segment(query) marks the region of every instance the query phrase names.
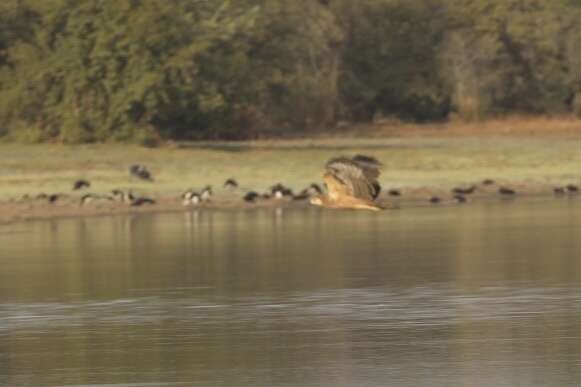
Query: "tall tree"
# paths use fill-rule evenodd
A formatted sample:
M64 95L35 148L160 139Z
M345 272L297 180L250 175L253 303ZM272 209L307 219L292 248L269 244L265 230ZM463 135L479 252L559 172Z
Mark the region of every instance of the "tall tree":
M440 49L447 22L447 11L444 3L437 0L417 0L412 2L401 0L365 0L357 3L349 1L338 0L334 4L346 35L342 58L341 94L346 110L351 118L369 120L377 113L396 116L400 118L419 121L440 119L446 116L449 106L449 95L445 81L441 74L440 64L437 53Z
M455 2L456 22L454 28L449 28L447 54L452 71L455 88L454 100L457 110L465 117L480 117L492 114L511 112L546 113L566 110L571 97L571 85L568 80L571 69L567 64L567 41L572 28L577 22L563 3L550 0L459 0Z
M36 27L35 42L17 45L10 54L16 64L14 72L4 75L18 79L10 91L5 91L0 108L3 116L20 123L21 131L40 138L55 138L67 142L101 141L109 138L124 139L149 136L156 133L156 125L167 122L167 118L171 116L173 126L182 124L180 120L203 120L202 116L218 108L222 103L213 86L195 76L199 68L197 59L202 53L231 38L251 25L256 9L251 7L242 7L232 1L210 2L201 1L155 2L134 0L102 1L53 0ZM201 114L183 115L183 110L192 110ZM29 7L34 10L36 2L30 1Z

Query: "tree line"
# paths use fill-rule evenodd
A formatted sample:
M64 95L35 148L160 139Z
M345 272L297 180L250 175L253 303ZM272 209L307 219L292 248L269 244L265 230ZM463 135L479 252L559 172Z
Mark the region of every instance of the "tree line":
M111 141L155 141L161 139L239 139L332 129L340 122L368 122L378 117L392 117L403 121L422 122L440 121L455 118L472 120L518 113L544 115L581 114L581 0L142 0L3 0L0 5L0 136L17 141L56 141L72 143Z

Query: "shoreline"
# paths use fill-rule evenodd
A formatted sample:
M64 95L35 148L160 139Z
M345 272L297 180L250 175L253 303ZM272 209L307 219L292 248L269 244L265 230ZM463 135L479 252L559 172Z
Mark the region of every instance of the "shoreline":
M271 209L321 209L320 207L309 204L307 200L295 201L288 199L271 199L260 201L256 203L246 203L241 198L216 200L196 206L184 206L179 198L171 197L155 197L156 204L134 207L124 203L116 202L80 205L77 197L72 195L53 204L43 199L13 200L6 200L0 201L0 226L16 224L22 222L79 218L88 218L108 216L145 214L180 213L203 211L249 211ZM491 186L478 186L474 194L462 195L467 201L460 202L454 198L454 194L448 189L433 187L425 187L417 189L400 189L400 196L390 196L388 192L382 192L378 201L387 207L385 211L425 208L447 208L461 206L469 206L473 203L510 202L538 200L539 201L574 199L581 195L575 192L566 192L558 195L553 192L553 186L545 185L505 185L515 189L516 193L509 196L505 196L498 193L499 185L495 184ZM441 201L434 203L430 202L431 197L438 197ZM323 209L329 211L356 211L354 210Z
M0 224L36 219L160 212L184 212L190 210L182 205L180 195L188 189L198 193L203 187L213 186L214 195L212 203L200 206L200 210L251 210L256 208L297 207L310 206L307 202L279 202L272 200L254 204L246 204L241 198L250 191L261 193L280 183L297 193L312 183L322 184L324 165L331 158L343 155L363 154L376 157L384 166L380 180L384 201L400 208L430 206L429 198L436 195L442 199L438 206L459 205L453 201L451 190L455 187L477 186L476 193L466 196L468 202L499 199L498 188L504 186L516 190L516 198L535 197L551 198L555 196L553 189L571 184L581 186L581 121L539 120L528 122L506 120L501 122L475 123L479 133L467 126L429 127L399 127L401 137L386 129L368 127L368 135L359 130L355 139L342 132L341 137L288 140L270 140L228 143L218 141L185 145L174 144L159 148L145 148L132 145L111 144L71 145L47 144L0 144ZM82 194L109 195L112 190L130 191L157 200L155 205L138 207L107 201L79 206ZM152 174L152 181L141 180L129 174L129 166L142 163ZM73 183L80 179L90 182L90 187L81 191L73 191ZM46 199L32 198L43 195L60 194L64 198L51 205ZM224 189L225 181L233 177L240 184L235 191ZM480 184L486 179L492 179L497 183L488 187ZM388 196L390 190L401 190L401 197Z

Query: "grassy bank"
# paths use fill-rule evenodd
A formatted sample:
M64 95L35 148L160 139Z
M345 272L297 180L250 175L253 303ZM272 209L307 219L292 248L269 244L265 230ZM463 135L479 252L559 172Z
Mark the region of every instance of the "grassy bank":
M0 199L4 199L42 192L70 192L73 180L83 177L92 181L92 192L106 192L116 188L128 188L158 196L176 196L188 188L200 188L208 184L219 187L226 178L234 177L242 184L242 190L262 190L279 181L298 189L314 181L321 181L322 168L326 160L335 155L361 153L373 155L386 165L381 181L384 186L411 189L429 188L446 189L454 185L477 182L485 178L492 178L499 182L514 185L557 184L581 181L581 136L566 133L561 135L539 136L523 136L490 134L483 136L442 136L350 139L331 138L312 140L263 141L239 143L200 143L151 149L125 145L84 145L80 146L0 144ZM142 182L129 177L128 166L134 163L143 163L149 167L155 178L154 183Z

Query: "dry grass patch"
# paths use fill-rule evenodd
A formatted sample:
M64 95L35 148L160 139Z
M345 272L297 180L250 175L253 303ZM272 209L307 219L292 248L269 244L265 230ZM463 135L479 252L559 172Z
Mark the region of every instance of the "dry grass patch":
M219 189L226 178L234 177L242 184L242 190L263 190L275 183L281 182L297 189L321 179L322 168L326 160L336 155L361 153L373 155L386 164L382 182L386 187L410 188L431 187L444 189L455 184L467 184L489 178L512 184L548 184L581 181L581 137L558 136L530 137L513 136L445 137L412 138L413 137L271 141L262 141L239 143L202 143L183 148L171 147L153 149L119 145L92 145L74 146L52 145L0 145L0 198L7 198L42 192L70 192L74 179L85 178L92 182L91 192L106 192L115 188L128 188L160 196L176 196L188 188L200 188L209 184ZM155 180L152 184L129 177L128 166L134 163L143 163L152 171Z

